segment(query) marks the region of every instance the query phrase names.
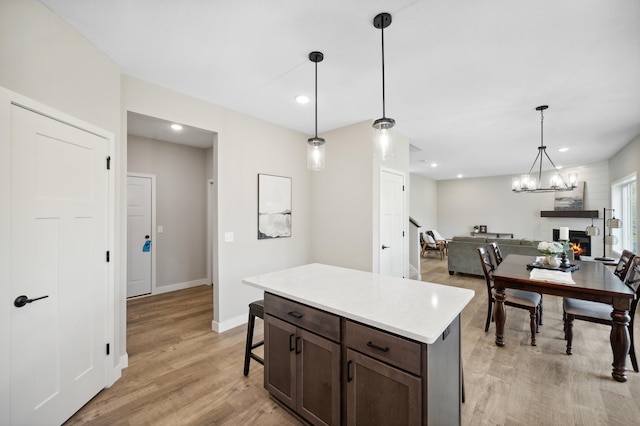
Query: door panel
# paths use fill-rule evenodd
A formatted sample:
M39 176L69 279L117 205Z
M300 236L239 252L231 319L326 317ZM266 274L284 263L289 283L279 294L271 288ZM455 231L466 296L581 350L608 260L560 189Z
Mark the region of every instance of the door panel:
M128 176L127 181L127 215L128 219L127 238L127 298L152 293L152 282L151 277L152 273L151 252L154 248L151 241L149 251L143 251L146 242L151 235L152 186L150 177Z
M108 247L108 174L105 163L108 152L108 142L103 138L19 107L12 105L11 114L11 294L13 299L23 294L30 298L47 297L19 307L11 306L11 424L61 424L106 385L107 278L106 251Z
M403 175L381 170L380 190L380 274L384 275L400 277L404 277L404 238L403 234L404 228L404 177Z

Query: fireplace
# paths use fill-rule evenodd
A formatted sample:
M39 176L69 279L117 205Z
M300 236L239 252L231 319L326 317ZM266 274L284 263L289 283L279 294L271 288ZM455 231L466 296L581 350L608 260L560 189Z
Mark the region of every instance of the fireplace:
M580 255L587 256L591 256L591 237L587 235L585 231L569 230L569 234L570 248L573 249L576 260L580 258ZM553 241L559 241L559 229L553 229Z

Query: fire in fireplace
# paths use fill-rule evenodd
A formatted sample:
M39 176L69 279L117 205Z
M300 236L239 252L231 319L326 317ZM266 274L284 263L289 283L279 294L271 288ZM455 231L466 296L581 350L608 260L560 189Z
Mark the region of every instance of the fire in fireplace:
M579 259L580 255L587 256L591 256L591 237L587 235L585 231L569 230L569 237L570 247L574 252L576 259ZM553 229L553 241L559 241L559 229Z

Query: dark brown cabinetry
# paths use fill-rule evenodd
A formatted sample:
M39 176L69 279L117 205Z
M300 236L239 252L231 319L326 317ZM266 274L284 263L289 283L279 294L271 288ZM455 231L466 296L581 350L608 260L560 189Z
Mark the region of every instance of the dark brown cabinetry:
M339 339L340 333L339 318L327 313L291 301L267 294L265 298L265 388L276 398L293 411L314 425L338 425L340 421L340 369L341 361Z
M265 387L276 399L312 424L346 425L425 425L429 424L460 425L460 331L459 316L455 317L449 327L431 344L421 343L265 292Z

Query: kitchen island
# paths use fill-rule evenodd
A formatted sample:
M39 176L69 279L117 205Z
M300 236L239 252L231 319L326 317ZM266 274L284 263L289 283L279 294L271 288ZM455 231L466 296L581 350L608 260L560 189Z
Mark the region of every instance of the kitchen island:
M313 424L460 424L461 382L460 345L460 313L475 294L472 290L393 277L321 264L311 264L243 279L244 283L265 291L265 387L273 397L297 415Z

